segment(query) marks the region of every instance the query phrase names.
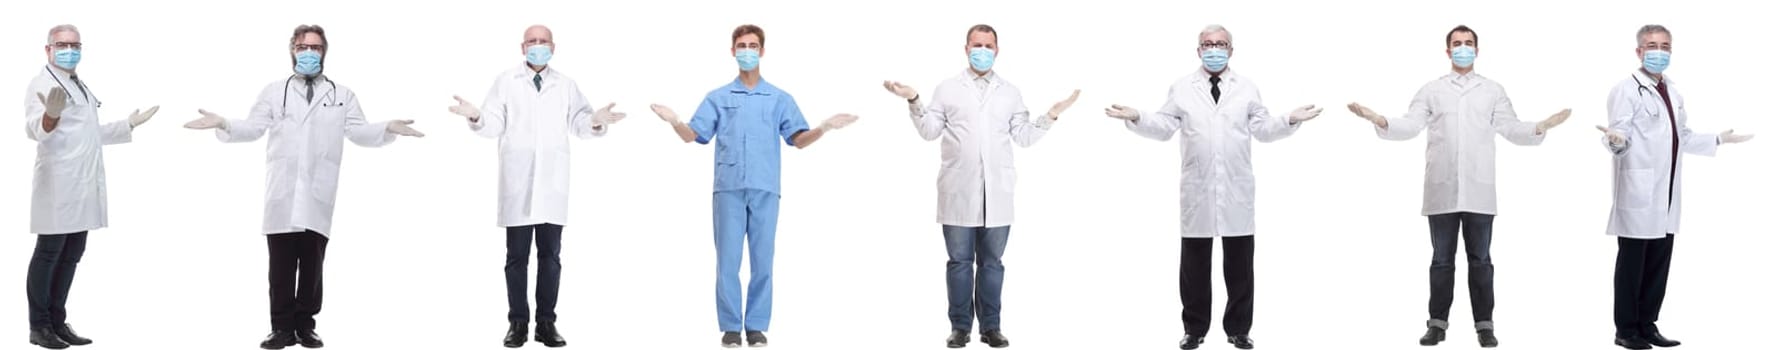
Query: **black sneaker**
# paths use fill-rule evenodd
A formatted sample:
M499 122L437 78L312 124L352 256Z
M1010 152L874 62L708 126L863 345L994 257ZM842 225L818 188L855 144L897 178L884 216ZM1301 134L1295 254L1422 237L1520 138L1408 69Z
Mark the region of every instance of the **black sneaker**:
M1419 344L1425 346L1433 346L1446 339L1446 334L1445 329L1436 327L1428 327L1426 332L1419 340Z
M986 330L981 333L981 341L987 344L992 348L1003 348L1009 346L1010 344L1009 340L998 330Z
M738 348L742 346L742 338L740 332L725 332L722 338L722 346L725 348Z
M1497 347L1499 342L1495 335L1494 330L1490 329L1477 330L1477 334L1479 345L1484 348L1492 348Z
M746 331L746 341L749 347L759 348L760 347L765 347L768 345L766 336L761 331Z

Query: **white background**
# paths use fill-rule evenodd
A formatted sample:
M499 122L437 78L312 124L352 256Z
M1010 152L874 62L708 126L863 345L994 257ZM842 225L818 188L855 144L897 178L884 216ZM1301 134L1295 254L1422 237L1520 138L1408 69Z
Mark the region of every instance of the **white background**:
M200 107L242 118L263 86L290 74L286 39L297 24L321 24L331 35L327 74L357 92L370 119L414 118L427 138L405 138L381 150L348 146L319 330L332 349L497 348L504 331L503 231L495 226L496 142L476 137L447 109L454 93L479 102L497 73L522 63L521 32L532 23L552 25L559 48L552 65L577 79L590 100L631 114L604 139L575 142L572 218L565 239L560 325L573 348L684 349L716 348L710 204L712 148L681 143L645 106L665 102L688 116L704 93L733 79L728 36L736 24L759 23L768 33L762 69L768 80L794 94L812 123L842 111L864 119L804 150L785 149L773 349L937 349L946 335L943 244L933 208L939 144L917 138L901 101L879 87L884 78L904 81L924 91L965 69L964 31L977 22L995 25L1002 33L997 70L1021 89L1036 114L1078 87L1082 97L1039 145L1019 150L1018 214L1007 256L1004 329L1017 349L1167 349L1178 341L1178 145L1141 139L1101 113L1112 102L1155 109L1174 80L1196 69L1195 36L1205 24L1224 23L1236 37L1231 68L1255 80L1275 114L1306 103L1327 109L1288 140L1255 146L1259 233L1256 338L1261 349L1300 349L1325 346L1412 349L1423 328L1430 248L1420 204L1425 137L1406 142L1381 141L1343 106L1358 100L1391 117L1401 114L1419 85L1448 73L1442 38L1453 25L1468 24L1480 33L1478 72L1503 84L1525 121L1573 107L1575 116L1536 148L1497 142L1501 215L1495 225L1499 335L1505 348L1608 349L1612 335L1610 297L1615 241L1603 233L1609 205L1609 158L1597 141L1607 92L1638 66L1633 34L1644 23L1664 23L1675 32L1674 86L1689 99L1694 130L1772 131L1766 17L1738 2L1614 2L1598 9L1569 2L1098 1L1067 3L919 1L887 2L672 1L554 2L439 1L417 6L361 1L124 1L10 2L0 16L0 96L17 96L42 67L46 29L61 22L79 25L87 48L79 72L105 104L103 119L125 118L131 109L162 105L159 117L137 130L134 143L106 148L112 227L94 232L69 305L72 323L100 349L237 349L253 347L268 330L262 209L264 144L220 144L208 133L180 129ZM1685 226L1678 243L1662 330L1697 350L1759 345L1767 325L1758 317L1775 311L1767 275L1772 230L1758 217L1771 215L1773 140L1760 138L1687 163ZM0 184L7 184L0 262L11 262L0 296L11 307L0 328L15 330L7 348L27 347L23 279L35 236L27 234L33 144L15 134L0 150ZM1465 289L1459 284L1448 348L1474 348ZM1222 348L1220 285L1210 348Z

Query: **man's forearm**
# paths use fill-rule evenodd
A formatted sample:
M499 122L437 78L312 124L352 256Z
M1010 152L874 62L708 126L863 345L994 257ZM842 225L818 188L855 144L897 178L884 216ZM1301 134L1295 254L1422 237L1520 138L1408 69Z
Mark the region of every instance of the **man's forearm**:
M59 123L59 118L52 118L46 114L41 116L42 120L41 124L44 132L53 132L56 128Z
M675 121L672 125L677 135L681 138L682 142L689 143L694 141L698 138L696 132L690 128L687 124Z
M800 132L793 136L793 142L795 146L800 149L807 147L821 138L824 133L822 130L817 128L818 129L812 129Z

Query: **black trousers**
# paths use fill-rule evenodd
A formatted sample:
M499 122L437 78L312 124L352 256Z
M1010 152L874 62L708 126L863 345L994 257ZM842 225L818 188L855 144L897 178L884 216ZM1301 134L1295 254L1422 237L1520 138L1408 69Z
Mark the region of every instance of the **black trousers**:
M1455 256L1458 247L1460 230L1463 247L1467 257L1466 261L1469 293L1473 320L1477 322L1478 329L1492 329L1492 312L1495 306L1494 279L1494 268L1491 262L1491 243L1493 215L1464 212L1428 216L1434 254L1430 269L1430 289L1429 312L1431 320L1448 321L1454 297L1456 261Z
M538 252L537 256L538 268L536 299L537 304L536 319L538 323L554 322L557 316L555 312L560 282L561 268L560 258L562 226L553 224L540 224L507 228L507 250L505 268L505 275L509 306L508 319L512 322L528 322L530 317L530 310L526 294L527 286L528 260L534 236Z
M316 326L315 317L322 309L323 266L328 238L314 231L297 232L267 235L268 251L268 273L271 325L274 330L287 331L314 330Z
M1211 276L1213 238L1182 238L1180 277L1180 295L1183 306L1182 319L1186 332L1192 336L1204 337L1210 329L1212 289ZM1223 237L1223 263L1228 299L1223 320L1225 335L1234 336L1248 335L1252 325L1254 294L1254 280L1253 261L1255 249L1253 236Z
M1654 323L1658 320L1665 295L1671 262L1674 240L1673 233L1659 239L1638 239L1619 237L1614 280L1614 319L1618 336L1626 338L1659 332Z
M60 325L66 322L66 303L77 266L85 251L88 233L84 231L70 234L38 235L35 248L29 266L26 283L29 306L29 324L32 329Z

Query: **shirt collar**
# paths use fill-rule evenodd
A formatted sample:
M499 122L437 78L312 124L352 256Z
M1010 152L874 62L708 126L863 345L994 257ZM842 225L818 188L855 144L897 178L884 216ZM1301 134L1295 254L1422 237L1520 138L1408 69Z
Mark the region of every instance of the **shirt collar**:
M1003 81L998 75L997 71L993 70L989 70L986 75L978 75L971 69L966 68L962 73L962 77L965 81L974 86L983 82L986 82L989 87L997 86L1003 83Z
M59 79L72 79L73 75L71 72L68 72L51 65L45 65L45 69L50 72L51 72L53 76Z
M777 89L762 77L760 77L758 84L750 91L741 78L738 75L726 88L733 93L744 93L752 95L773 95L777 93Z
M1648 87L1652 89L1658 88L1660 83L1668 83L1669 87L1671 84L1671 80L1669 76L1663 75L1661 79L1657 80L1642 69L1636 69L1633 74L1633 78L1635 78L1640 85Z
M1226 68L1216 76L1221 78L1218 84L1228 84L1239 80L1239 78L1230 68ZM1200 67L1201 68L1195 70L1195 72L1190 78L1195 82L1208 82L1211 74Z

